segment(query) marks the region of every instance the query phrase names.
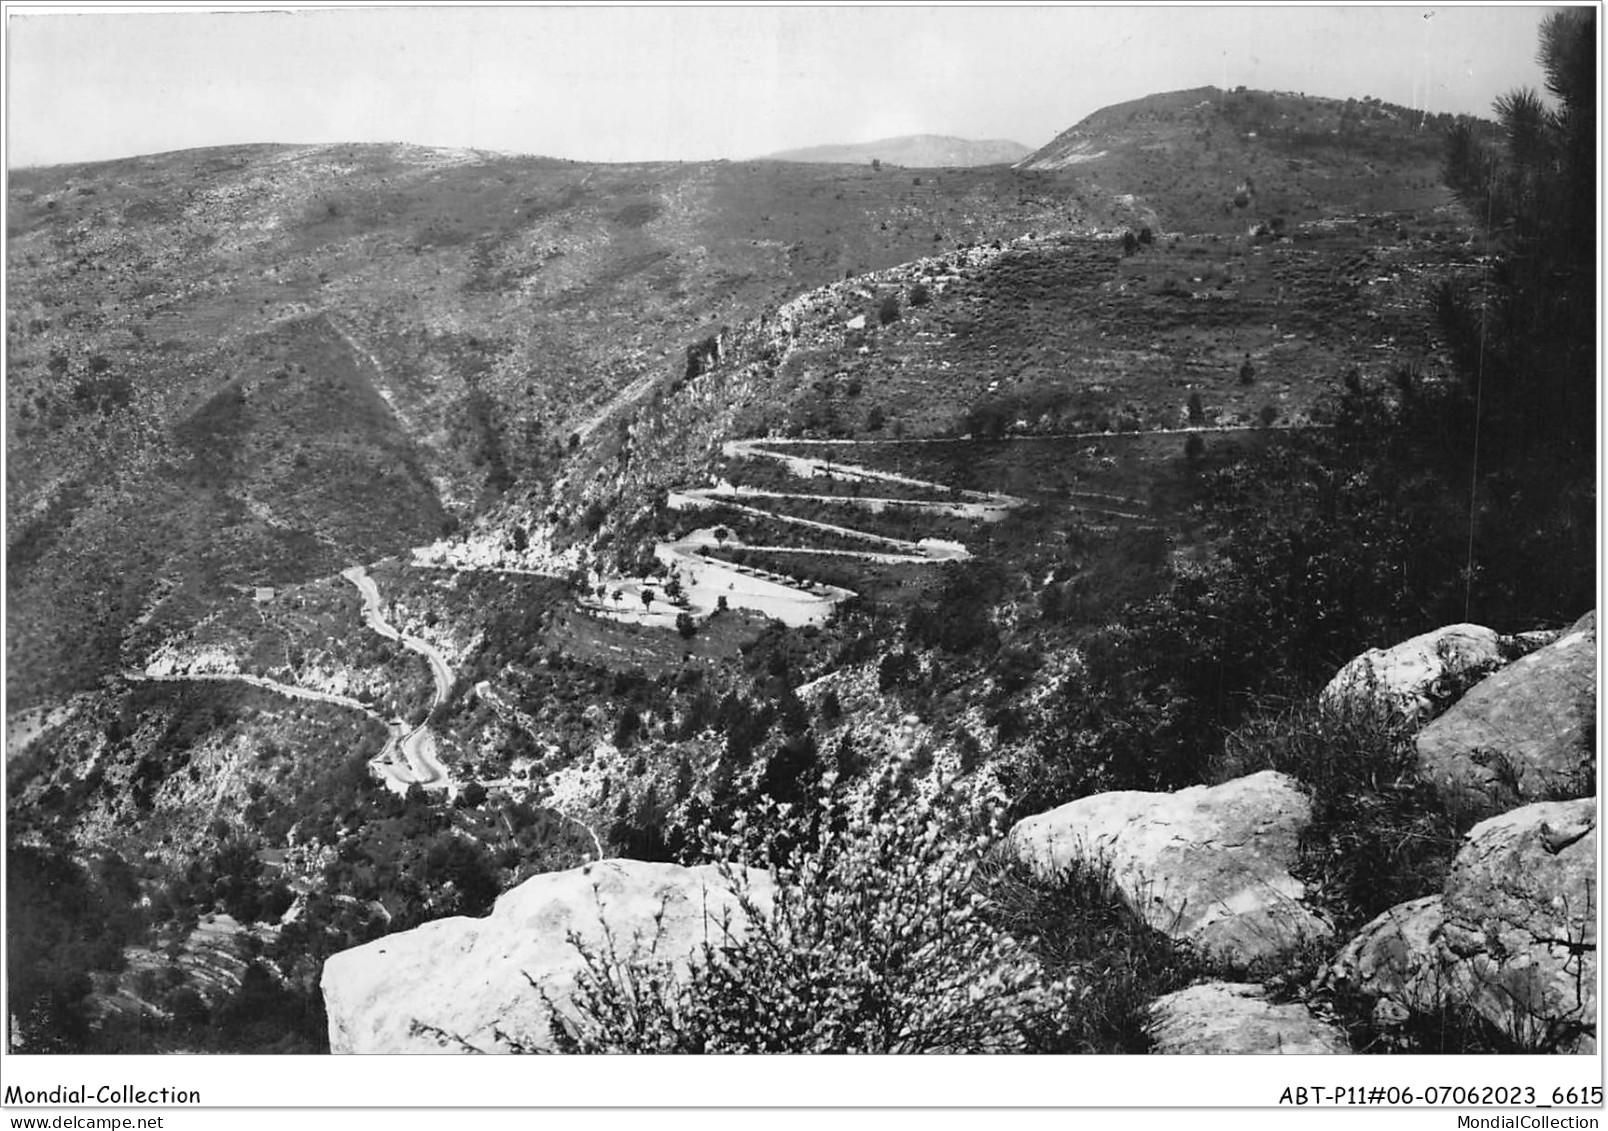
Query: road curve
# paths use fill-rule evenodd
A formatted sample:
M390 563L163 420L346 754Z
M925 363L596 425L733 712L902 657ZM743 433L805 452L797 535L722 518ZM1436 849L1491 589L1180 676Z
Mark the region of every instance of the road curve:
M447 789L451 784L449 773L436 757L434 737L426 722L410 729L404 720L385 717L366 703L351 697L307 688L247 673L219 672L160 673L125 671L122 677L132 682L231 682L254 686L290 698L321 702L358 711L386 725L390 735L384 747L369 763L399 794L415 783L427 789ZM401 633L384 618L377 586L361 564L345 571L341 575L357 587L362 597L363 619L369 629L425 657L432 671L434 689L430 706L432 710L446 700L453 681L452 670L440 652L427 642Z
M291 698L323 702L360 711L382 722L387 720L368 705L354 698L301 687L246 673L231 673L209 672L152 674L147 672L125 671L122 678L134 682L173 682L198 681L246 683Z
M438 650L426 641L402 633L386 620L381 610L382 600L376 584L361 564L342 571L342 575L360 591L364 623L373 631L424 657L429 664L434 682L431 711L445 701L454 679L451 668ZM411 771L411 782L429 789L443 789L450 787L450 778L444 766L435 758L434 735L428 730L428 720L407 732L404 721L390 720L394 738L400 734L397 744Z
M403 720L389 719L358 699L301 687L246 673L203 672L154 674L146 672L124 671L123 678L131 682L229 682L254 686L288 698L321 702L358 711L385 725L389 733L385 746L369 763L386 781L395 792L404 793L409 786L418 782L431 788L430 782L421 782L416 772L398 768L396 756L399 747L410 764L419 756L417 749L411 752L405 744L419 732L409 732Z

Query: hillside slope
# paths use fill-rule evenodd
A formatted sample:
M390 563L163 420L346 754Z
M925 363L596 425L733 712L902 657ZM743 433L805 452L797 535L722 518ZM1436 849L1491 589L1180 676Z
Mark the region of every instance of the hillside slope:
M14 707L87 685L117 664L131 622L183 625L224 585L300 581L428 541L478 512L516 481L541 487L567 453L567 438L613 412L616 396L677 375L690 342L809 286L948 246L1071 218L1062 199L1022 189L1038 179L1005 169L912 178L832 167L716 163L600 166L403 146L260 146L173 153L107 163L16 171L8 183L8 587L12 597L10 694Z
M1135 194L1150 202L1168 229L1226 232L1244 228L1247 217L1265 220L1278 216L1291 223L1344 213L1412 210L1446 203L1449 197L1439 177L1449 116L1424 114L1373 99L1343 101L1290 93L1204 87L1146 97L1098 110L1018 163L1019 170L1074 172L1115 192Z

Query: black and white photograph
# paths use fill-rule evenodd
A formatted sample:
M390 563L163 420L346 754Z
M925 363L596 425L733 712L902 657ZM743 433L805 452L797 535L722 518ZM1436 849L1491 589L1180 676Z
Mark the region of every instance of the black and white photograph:
M236 1092L184 1083L232 1056L324 1057L362 1083L328 1104L379 1102L475 1054L556 1054L577 1072L619 1053L668 1075L806 1070L823 1054L872 1054L900 1073L948 1062L951 1089L867 1099L948 1105L990 1064L1039 1064L1086 1090L975 1095L976 1106L1375 1105L1441 1109L1599 1108L1597 925L1599 14L1597 5L351 6L7 7L5 15L5 1105L7 1109L279 1103L271 1060ZM110 1055L147 1067L103 1079L71 1065Z

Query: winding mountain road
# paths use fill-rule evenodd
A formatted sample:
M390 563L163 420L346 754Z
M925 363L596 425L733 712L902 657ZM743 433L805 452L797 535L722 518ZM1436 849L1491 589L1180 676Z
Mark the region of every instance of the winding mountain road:
M931 561L964 560L971 556L964 546L954 542L926 539L915 542L872 533L854 528L775 512L763 508L731 501L733 497L713 489L670 493L666 501L669 509L689 509L714 506L869 543L891 547L894 552L845 550L829 551L821 549L748 544L746 549L766 551L814 553L833 553L864 558L868 560L920 562ZM827 496L798 496L789 497L818 500Z
M124 671L123 678L131 682L224 682L251 685L288 698L320 702L359 711L386 726L390 735L386 744L370 763L395 792L402 793L415 782L430 787L440 788L437 782L445 783L445 771L440 771L440 777L429 777L429 766L439 767L432 757L426 762L417 740L411 752L405 744L424 728L410 732L402 720L387 718L362 701L346 696L306 688L247 673L207 672L159 673ZM423 774L419 769L405 770L398 766L396 756L400 747L409 766L423 767Z
M360 711L382 722L387 720L368 705L354 698L283 683L264 677L243 673L213 672L159 673L124 671L123 679L133 682L178 682L197 681L245 683L291 698L323 702Z
M782 463L793 476L805 479L820 477L893 484L951 495L972 505L970 510L960 510L961 516L996 522L1008 510L1025 505L1026 500L1007 494L954 489L945 484L835 460L774 450L778 446L788 444L786 440L749 439L728 441L722 445L722 454L728 458L767 459ZM845 446L873 446L885 443L878 441L836 440L827 442ZM824 441L806 441L814 445ZM869 499L865 502L886 502Z
M426 721L411 729L403 718L386 718L368 704L351 697L280 682L267 677L237 672L127 672L122 675L131 682L230 682L251 685L289 698L322 702L364 713L387 726L390 739L370 763L394 792L403 793L414 784L433 790L451 788L450 774L436 757L434 736ZM426 641L402 633L385 619L378 587L361 564L342 572L342 576L360 591L364 624L371 630L426 658L434 681L430 710L444 702L453 683L453 671L442 654Z
M453 674L444 657L435 647L422 639L404 634L386 620L381 609L382 601L377 585L361 564L344 571L340 574L360 591L364 623L373 631L424 657L431 668L434 686L430 707L431 711L445 701L453 682ZM393 732L393 741L381 755L385 762L376 761L392 776L396 776L395 758L386 756L398 749L405 759L410 773L409 784L418 784L427 789L443 789L451 786L448 772L435 756L435 741L426 721L409 731L401 719L387 721Z
M786 440L735 440L724 443L722 453L730 459L767 459L780 462L790 474L800 479L833 478L911 488L948 498L923 500L894 497L859 497L825 493L768 491L721 482L712 487L669 492L665 505L674 510L724 509L868 544L870 549L751 544L707 528L655 547L655 557L679 578L687 608L706 615L724 604L756 611L792 626L822 623L840 602L856 595L851 589L809 582L711 556L727 549L838 557L881 564L932 564L967 560L972 555L963 543L940 538L904 539L854 527L780 512L756 503L830 502L878 514L894 506L946 517L996 523L1027 500L1005 494L953 489L940 483L825 458L774 450ZM654 581L636 578L599 578L597 585L618 595L611 604L604 597L580 599L581 607L610 618L659 627L675 627L682 608L661 599L662 591ZM639 610L626 600L652 596Z
M870 551L752 545L747 549L826 554L880 562L934 562L967 560L971 555L961 542L929 538L912 541L838 524L786 514L753 504L761 500L826 502L859 508L875 515L893 506L981 522L996 522L1027 501L1007 494L953 489L941 483L829 459L775 450L775 445L786 441L736 440L724 443L722 453L731 459L767 459L780 462L789 473L801 479L828 478L893 485L952 496L951 500L913 500L889 497L861 497L822 493L768 491L721 482L714 487L671 492L667 504L673 509L723 508L886 548ZM689 557L686 548L672 543L670 549L679 560Z

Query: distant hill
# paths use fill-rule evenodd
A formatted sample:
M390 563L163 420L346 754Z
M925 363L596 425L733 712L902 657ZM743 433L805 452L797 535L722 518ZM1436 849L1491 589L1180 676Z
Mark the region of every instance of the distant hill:
M1153 95L1096 111L1015 165L1018 170L1075 175L1116 193L1135 195L1166 227L1194 231L1239 229L1249 220L1282 217L1291 223L1346 212L1382 213L1440 206L1448 201L1439 170L1451 116L1428 114L1371 98L1339 100L1294 93L1203 87Z
M914 168L969 167L1015 163L1033 152L1029 147L1008 139L974 140L942 135L911 135L855 144L832 144L784 151L769 155L766 160L839 164L867 164L875 160L888 164Z

